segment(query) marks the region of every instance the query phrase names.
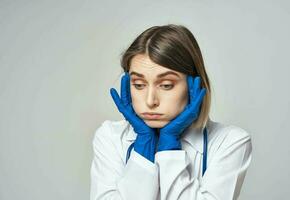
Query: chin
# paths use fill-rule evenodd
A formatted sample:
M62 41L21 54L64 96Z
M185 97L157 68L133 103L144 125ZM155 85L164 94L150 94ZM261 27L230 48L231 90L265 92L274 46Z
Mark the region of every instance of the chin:
M168 122L169 121L154 120L148 120L144 119L144 121L149 127L154 128L161 128L165 126Z

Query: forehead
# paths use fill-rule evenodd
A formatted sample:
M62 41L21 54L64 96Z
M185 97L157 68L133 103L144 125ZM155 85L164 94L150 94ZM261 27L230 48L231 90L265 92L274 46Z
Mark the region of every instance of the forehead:
M174 72L180 76L178 77L184 78L185 76L186 75L177 71L166 68L151 61L149 57L147 55L139 54L132 58L130 68L129 73L133 71L144 75L145 78L152 77L157 78L158 75L162 73L170 71Z

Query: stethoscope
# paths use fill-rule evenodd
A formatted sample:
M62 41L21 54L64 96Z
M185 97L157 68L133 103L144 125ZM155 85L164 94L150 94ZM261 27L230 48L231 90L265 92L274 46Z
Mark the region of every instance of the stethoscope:
M207 152L208 136L206 126L203 130L203 159L202 172L202 176L203 176L206 170L207 166ZM132 150L134 146L134 141L129 147L127 151L126 160L126 164L130 156Z

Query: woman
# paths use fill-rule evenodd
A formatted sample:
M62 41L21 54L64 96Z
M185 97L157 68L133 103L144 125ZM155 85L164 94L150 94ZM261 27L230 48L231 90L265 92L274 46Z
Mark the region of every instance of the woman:
M124 73L121 82L121 98L115 89L111 88L110 93L120 113L124 116L124 120L116 121L107 120L96 130L93 142L94 152L94 157L91 168L91 190L90 199L154 200L158 199L165 200L189 199L202 200L230 200L238 198L248 168L251 161L252 149L250 134L240 127L212 121L209 116L211 97L211 88L199 46L191 32L185 26L169 24L169 25L151 27L140 34L124 53L121 62Z

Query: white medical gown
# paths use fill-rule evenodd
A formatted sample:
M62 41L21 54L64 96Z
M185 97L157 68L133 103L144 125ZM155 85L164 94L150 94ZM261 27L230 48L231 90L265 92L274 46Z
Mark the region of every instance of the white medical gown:
M186 129L181 138L182 150L174 150L157 152L155 155L155 164L148 160L133 150L127 164L125 165L127 150L130 145L136 139L136 134L128 121L124 120L116 121L106 120L102 124L96 131L94 135L93 144L94 155L91 167L91 177L90 200L190 200L232 200L238 198L246 173L251 161L252 151L251 137L249 133L242 128L232 125L227 125L209 120L206 125L208 133L207 169L203 177L202 175L203 143L203 137L202 130L190 128Z

